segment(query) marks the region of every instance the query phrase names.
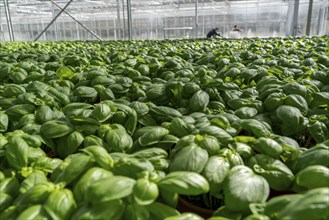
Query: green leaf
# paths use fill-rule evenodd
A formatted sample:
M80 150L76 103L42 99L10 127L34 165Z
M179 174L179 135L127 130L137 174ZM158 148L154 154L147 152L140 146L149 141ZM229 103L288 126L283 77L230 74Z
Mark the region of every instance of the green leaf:
M199 173L201 173L204 168L206 164L208 159L208 155L207 151L196 145L191 145L181 149L171 158L171 162L169 168L170 172L175 171L193 171Z
M94 88L86 86L79 86L79 88L78 86L75 90L74 89L72 94L77 97L82 98L80 97L87 98L93 98L97 97L98 93Z
M243 165L244 163L244 162L240 155L235 151L227 148L224 148L219 151L218 156L224 157L225 158L228 163L229 161L230 166L233 167L239 165Z
M283 148L282 147L279 143L272 139L263 137L260 137L254 142L253 147L255 150L263 154L270 156L274 158L278 158L281 154L283 152Z
M83 153L77 153L79 154L74 154L70 157L68 165L65 167L59 178L55 181L53 182L63 182L67 185L74 181L75 180L83 173L88 169L94 165L94 163L89 155L81 154Z
M44 209L42 205L38 204L39 205L34 205L29 207L22 212L18 215L17 219L47 219L48 217L48 216Z
M180 112L175 109L169 107L163 106L155 106L151 108L150 109L151 112L156 114L156 115L169 117L170 118L180 117L183 115Z
M40 170L47 173L52 173L56 168L57 167L62 163L62 160L58 158L42 157L37 159L31 164L33 168L33 169Z
M8 143L6 149L6 158L8 162L11 166L12 167L18 170L20 170L28 165L29 151L29 147L27 143L19 136L14 136L8 140Z
M284 101L284 97L286 96L282 93L272 93L265 99L264 103L264 107L265 107L267 111L275 111L277 107L283 105Z
M89 146L81 150L82 151L91 156L96 162L99 166L105 169L111 169L113 166L114 162L112 158L108 153L105 148L95 145L91 145L93 146Z
M150 219L158 220L162 220L168 217L172 216L179 215L179 212L175 209L171 207L164 204L157 202L155 202L147 206L146 207L150 213Z
M150 159L163 158L167 158L168 154L166 151L160 148L150 148L142 150L136 152L132 155L134 158L143 159Z
M329 201L328 202L329 195L329 188L324 187L322 188L318 188L311 190L307 192L300 198L295 199L282 209L278 215L278 219L318 219L316 220L325 219L329 219L329 213L328 209Z
M198 195L209 192L209 185L207 181L204 177L199 174L193 172L181 171L175 171L177 172L172 172L167 175L161 180L157 183L159 187L171 192L177 193L183 195Z
M253 117L257 115L258 113L257 109L252 107L242 106L244 107L241 107L235 111L235 115L242 119L252 118Z
M178 215L165 218L164 220L192 220L190 219L197 220L203 220L205 219L200 216L194 213L184 213L179 215Z
M44 205L55 213L56 216L60 219L70 219L77 206L74 199L73 194L69 189L60 189L52 192L49 196L47 200Z
M49 106L45 105L41 105L43 106L38 107L35 112L35 120L40 124L47 123L45 122L50 121L54 119L54 114L52 110Z
M66 135L74 131L73 127L70 122L62 120L52 120L54 121L49 121L43 124L40 128L41 135L47 138L58 138Z
M189 101L189 106L192 112L203 112L209 103L209 95L205 92L201 90L199 90L193 95Z
M76 200L78 203L84 201L85 199L86 194L89 189L90 186L95 182L102 179L113 176L112 172L109 171L102 168L96 167L92 167L94 168L91 168L87 171L84 174L78 181L75 185L73 190L74 196Z
M329 131L327 127L324 122L319 121L317 121L308 126L308 131L309 131L311 135L317 143L321 143L322 142L329 139Z
M307 93L307 89L305 85L300 84L297 82L290 82L283 86L283 90L286 95L293 94L297 94L303 96L301 97L305 97Z
M199 133L205 135L210 135L215 137L218 139L219 143L224 145L229 143L233 141L233 139L231 135L225 130L221 128L216 126L211 125L209 126L205 126L200 128Z
M329 146L319 144L315 146L306 150L299 154L298 158L296 158L294 165L294 172L296 173L311 165L322 165L328 167L329 167Z
M166 129L162 127L158 126L154 126L154 127L143 134L138 140L139 144L142 146L146 146L151 145L156 143L160 140L166 135L169 134L169 131Z
M210 188L210 192L212 195L216 195L218 196L222 189L223 183L230 169L230 163L223 157L215 156L211 156L213 157L210 157L202 173L202 174L207 180L209 184Z
M90 186L86 194L86 201L92 203L103 202L115 200L123 198L128 196L132 194L133 190L133 188L136 182L134 179L122 176L113 176L105 178L96 181L91 185ZM112 186L110 187L107 186Z
M235 142L235 143L229 145L230 148L234 151L238 153L241 157L241 158L245 159L250 158L253 154L254 152L252 148L248 145L244 143L239 142Z
M324 105L328 106L329 100L329 92L320 92L316 93L312 93L313 100L312 101L310 105L314 107Z
M100 202L89 205L84 205L79 208L73 215L70 219L81 220L85 220L106 219L122 219L123 212L125 211L125 205L122 200L112 200L114 201Z
M56 72L57 77L63 79L68 79L72 78L75 74L71 69L71 68L65 66L61 66L63 67L58 68Z
M113 124L108 131L106 131L105 135L105 139L109 146L107 149L110 152L114 151L115 152L124 152L128 150L132 147L133 143L133 141L130 135L128 135L124 127L118 124Z
M241 128L256 136L257 137L267 137L271 135L271 133L263 123L258 121L254 119L242 119L240 124Z
M266 204L264 210L264 214L268 216L272 219L278 219L278 214L289 204L293 201L303 197L302 194L289 194L287 195L283 195L274 197L269 200Z
M57 146L56 152L61 158L65 158L67 156L76 152L84 140L84 138L83 134L77 131L74 131L69 134L64 136L63 136L56 140Z
M308 104L305 99L301 95L293 94L289 94L284 100L284 105L288 105L293 106L299 109L303 115L306 115L308 112Z
M149 111L149 107L147 106L148 105L142 102L135 101L133 102L129 105L129 106L136 111L136 112L138 116L139 117L140 117L147 114Z
M19 191L21 192L19 193L24 193L33 187L39 184L46 183L48 180L44 172L39 171L35 171L32 173L22 181Z
M13 198L13 197L8 194L1 192L0 193L0 212L2 212L12 204Z
M19 207L20 206L24 206L28 204L32 205L37 204L41 204L45 202L52 191L53 192L55 189L55 184L47 182L46 183L42 183L34 186L24 193L20 194L16 199L13 204Z
M150 213L148 209L146 207L148 206L141 205L135 204L137 203L131 203L133 204L128 204L125 208L124 212L123 219L136 220L150 219Z
M35 109L35 106L31 104L16 104L9 108L5 111L5 114L7 114L9 118L16 119L21 117L27 114L34 113Z
M9 122L9 118L8 115L1 111L0 112L0 132L3 133L7 131Z
M217 138L213 136L209 135L196 135L195 138L195 143L199 146L206 150L207 151L209 155L214 155L218 153L220 149L220 144Z
M169 128L171 132L179 137L182 137L191 134L192 130L192 126L180 118L177 117L173 119L169 127Z
M159 194L158 185L146 179L138 179L135 184L133 188L133 197L135 202L140 205L148 205L154 202L157 198Z
M17 178L15 177L9 177L11 178L6 178L1 181L0 184L0 191L1 193L5 193L15 198L19 192L20 184Z
M311 189L323 187L329 187L329 168L326 167L322 165L311 165L298 172L295 177L294 182L295 186L293 187L299 191L305 191Z
M257 154L250 158L248 162L248 166L254 170L254 172L265 178L272 189L279 191L288 190L288 189L291 185L293 180L294 180L294 176L292 172L284 163L277 159L275 159L269 156L261 154Z
M122 175L130 177L136 179L140 176L142 172L148 171L152 171L154 170L154 166L153 165L149 160L141 158L140 159L127 157L127 155L123 155L119 160L115 161L114 166L111 170L115 175Z
M304 120L302 115L299 109L295 107L291 106L283 105L279 107L275 110L277 116L282 122L290 127L294 128L298 127L297 128L302 125Z
M104 122L109 119L112 115L112 110L110 106L104 103L98 103L100 104L96 104L95 107L92 112L91 116L100 122Z
M243 165L239 165L232 168L224 182L224 197L225 205L229 210L237 212L248 213L249 211L249 204L254 203L260 203L265 202L269 195L269 191L270 189L268 184L266 180L262 177L255 174L251 169ZM243 182L243 184L240 183Z

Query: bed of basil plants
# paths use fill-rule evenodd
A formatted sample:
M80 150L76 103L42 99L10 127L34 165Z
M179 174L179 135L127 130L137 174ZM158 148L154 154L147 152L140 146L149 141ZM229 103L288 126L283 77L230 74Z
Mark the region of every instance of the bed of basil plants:
M208 219L213 220L267 220L300 219L329 220L329 38L323 37L284 38L212 39L145 41L24 42L0 43L0 219L57 219L166 220ZM212 211L210 216L205 216L195 211L179 209L181 199L192 204Z

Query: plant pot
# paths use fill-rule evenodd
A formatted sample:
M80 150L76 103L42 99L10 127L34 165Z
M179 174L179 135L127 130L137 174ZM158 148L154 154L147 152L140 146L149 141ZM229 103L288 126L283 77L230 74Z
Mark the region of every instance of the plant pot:
M187 201L181 197L179 195L178 201L177 210L183 213L184 212L189 212L194 213L206 219L211 217L213 215L214 211L215 210L203 208L195 205Z

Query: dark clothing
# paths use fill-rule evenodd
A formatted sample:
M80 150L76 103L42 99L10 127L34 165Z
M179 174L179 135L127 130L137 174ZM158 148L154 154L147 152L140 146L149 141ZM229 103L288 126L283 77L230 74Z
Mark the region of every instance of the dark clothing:
M210 38L215 35L220 36L219 32L218 34L216 30L217 29L212 29L212 30L208 32L207 37L208 38Z
M234 27L232 30L233 31L241 32L242 30L239 28Z

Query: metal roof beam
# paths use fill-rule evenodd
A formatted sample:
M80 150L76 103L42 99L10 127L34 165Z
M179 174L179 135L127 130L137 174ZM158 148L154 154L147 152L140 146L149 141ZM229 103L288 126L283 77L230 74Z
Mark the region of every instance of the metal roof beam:
M62 13L63 12L64 12L66 8L70 5L73 0L70 0L65 6L52 20L46 27L36 38L34 41L37 41L46 31L55 21Z
M60 6L55 2L52 0L50 0L51 2L65 13L70 17L76 22L80 25L95 37L99 40L102 40L102 38L97 35L97 34L92 31L78 20L69 13L66 11L65 10L65 9Z

